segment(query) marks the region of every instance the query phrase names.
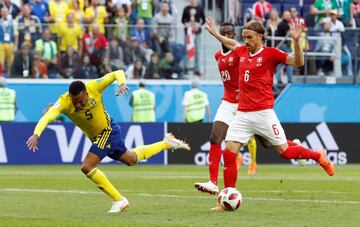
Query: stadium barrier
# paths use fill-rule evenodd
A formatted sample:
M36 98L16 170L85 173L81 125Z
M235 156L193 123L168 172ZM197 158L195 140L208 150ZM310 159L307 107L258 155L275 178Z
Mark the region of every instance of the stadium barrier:
M25 143L28 138L33 132L35 125L34 123L0 123L0 164L7 165L38 164L80 164L83 160L92 143L86 139L81 130L70 123L62 123L50 124L40 138L39 149L36 153L29 151ZM178 137L186 140L192 146L192 151L161 152L148 160L140 163L142 164L157 164L161 165L174 164L183 164L208 165L208 154L210 146L209 137L211 127L211 123L197 123L193 124L177 123L155 123L141 124L121 123L123 136L126 146L130 149L142 145L156 142L163 139L164 134L168 131L173 133ZM360 124L330 123L320 123L316 124L312 123L300 124L282 124L289 139L299 138L304 146L314 149L322 147L328 150L328 155L335 164L342 165L350 163L360 163L360 144L359 140ZM296 160L285 160L281 158L271 149L265 149L258 143L258 149L257 162L269 164L298 164ZM250 157L245 146L244 153L245 160L243 164L249 164ZM102 163L116 163L109 158L105 158ZM315 164L311 160L307 164Z

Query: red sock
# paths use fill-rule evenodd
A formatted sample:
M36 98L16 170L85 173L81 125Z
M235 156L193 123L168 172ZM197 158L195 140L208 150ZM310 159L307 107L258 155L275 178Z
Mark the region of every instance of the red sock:
M290 140L287 140L288 147L289 146L294 146L298 145L298 144Z
M217 185L218 181L218 175L219 165L221 158L221 145L219 144L212 144L210 145L209 160L209 167L210 181Z
M237 177L236 158L236 154L226 149L225 150L223 154L224 160L224 172L223 170L224 178L224 188L229 187L233 187L235 188Z
M285 159L311 159L317 161L320 159L320 153L306 148L298 145L296 146L289 146L280 156L284 158Z

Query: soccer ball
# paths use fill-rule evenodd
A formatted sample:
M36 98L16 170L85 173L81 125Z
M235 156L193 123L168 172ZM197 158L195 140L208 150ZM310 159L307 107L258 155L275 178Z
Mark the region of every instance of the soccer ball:
M242 203L242 196L240 192L235 188L227 187L229 188L224 188L220 193L218 199L218 201L222 208L226 211L233 211L239 208Z

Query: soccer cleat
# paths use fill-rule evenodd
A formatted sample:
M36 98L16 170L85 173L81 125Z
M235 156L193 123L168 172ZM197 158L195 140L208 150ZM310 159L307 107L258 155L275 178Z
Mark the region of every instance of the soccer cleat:
M185 142L176 138L175 137L172 133L167 133L164 138L164 141L170 145L171 147L171 149L180 149L191 150L190 145Z
M251 175L255 175L256 173L257 164L256 163L252 163L250 164L249 165L248 170L248 174Z
M129 207L129 203L127 199L124 197L122 200L118 201L113 201L113 204L111 208L108 212L109 213L117 213L121 212L127 208Z
M209 210L214 211L224 211L224 209L220 206L222 205L218 204L217 205Z
M216 185L211 181L204 183L196 183L194 184L195 188L197 188L199 191L208 193L212 195L216 195L219 194L219 190L217 185Z
M236 163L237 171L240 169L243 162L243 158L241 154L238 154L236 158Z
M326 150L322 149L317 149L316 151L320 153L320 157L318 161L319 165L326 171L329 176L333 176L335 172L334 166L332 162L328 160L327 161Z

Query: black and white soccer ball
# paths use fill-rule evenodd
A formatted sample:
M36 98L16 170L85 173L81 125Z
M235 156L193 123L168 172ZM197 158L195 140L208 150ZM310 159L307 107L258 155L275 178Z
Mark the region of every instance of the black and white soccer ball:
M236 188L228 187L229 188L224 188L219 194L218 201L222 208L226 211L233 211L237 209L241 206L242 202L242 194Z

